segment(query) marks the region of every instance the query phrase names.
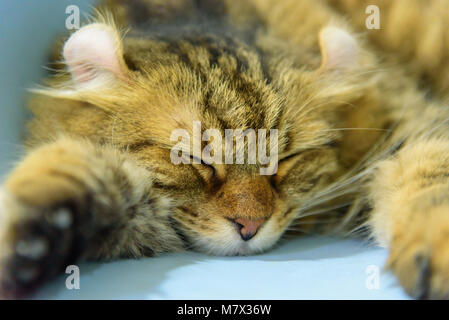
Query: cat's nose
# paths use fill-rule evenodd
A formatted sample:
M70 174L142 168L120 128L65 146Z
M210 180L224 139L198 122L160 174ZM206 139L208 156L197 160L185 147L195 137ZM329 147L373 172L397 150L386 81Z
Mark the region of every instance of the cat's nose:
M247 241L254 237L261 226L266 220L267 219L262 219L254 220L243 218L239 218L232 221L236 224L240 234L242 240Z

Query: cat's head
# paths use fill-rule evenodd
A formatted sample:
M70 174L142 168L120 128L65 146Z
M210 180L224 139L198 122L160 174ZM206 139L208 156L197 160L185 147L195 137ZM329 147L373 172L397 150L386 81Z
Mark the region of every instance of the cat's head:
M116 145L154 173L154 187L173 200L172 221L192 248L215 254L231 255L256 253L271 247L288 228L303 206L339 174L338 154L335 147L341 133L333 128L338 118L338 107L359 97L359 85L351 75L358 64L358 49L353 37L341 29L330 27L323 29L318 37L322 55L304 48L303 57L294 57L300 51L274 47L259 49L238 40L196 36L177 38L130 35L123 38L109 25L97 23L82 28L73 34L64 45L63 54L71 79L60 88L60 81L45 93L56 99L54 111L63 114L56 120L59 130ZM232 152L242 152L245 162L238 165L236 156L231 156L231 163L225 161L225 138L227 129L253 130L256 138L255 149L250 150L248 140L242 147L232 147ZM260 156L253 153L263 144L271 151L270 162L261 163ZM217 133L213 154L205 152L210 136ZM267 139L259 140L258 132L265 132ZM216 129L206 137L205 129ZM255 155L255 164L247 160ZM219 158L223 163L211 163Z

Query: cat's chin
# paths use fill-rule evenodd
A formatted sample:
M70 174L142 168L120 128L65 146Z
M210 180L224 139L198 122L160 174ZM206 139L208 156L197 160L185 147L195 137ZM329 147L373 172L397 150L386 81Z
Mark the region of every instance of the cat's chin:
M272 248L276 244L279 239L281 234L275 231L274 225L270 220L266 225L255 237L247 241L242 240L240 236L236 233L234 229L224 230L213 237L202 237L195 239L194 244L196 251L202 252L210 255L223 256L241 256L256 255L264 252Z
M240 241L243 243L225 246L217 244L215 245L210 243L206 246L198 246L197 249L199 251L210 255L221 256L245 256L256 255L270 249L268 248L262 249L253 247L249 244L243 241Z
M243 241L241 241L241 243L229 249L229 251L222 255L229 256L246 256L258 254L264 251L253 247L250 243Z

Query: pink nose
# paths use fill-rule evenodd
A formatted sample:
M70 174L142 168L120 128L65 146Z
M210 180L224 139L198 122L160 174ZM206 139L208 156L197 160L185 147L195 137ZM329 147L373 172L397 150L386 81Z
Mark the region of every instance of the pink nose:
M266 220L267 219L262 219L254 220L243 218L239 218L232 221L237 225L242 240L247 241L254 237L261 226Z

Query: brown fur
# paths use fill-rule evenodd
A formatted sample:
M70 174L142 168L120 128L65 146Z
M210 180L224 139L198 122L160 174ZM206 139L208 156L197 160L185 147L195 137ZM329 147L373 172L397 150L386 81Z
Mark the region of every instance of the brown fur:
M388 16L382 30L374 30L355 36L361 49L357 66L347 70L328 70L320 54L328 49L318 41L320 30L328 24L362 30L363 2L349 1L284 0L212 1L175 0L169 1L110 1L104 6L114 14L118 29L127 25L130 29L121 42L119 32L113 31L120 76L97 90L82 90L75 87L66 73L50 80L50 87L39 91L29 103L35 117L29 124L28 155L7 180L4 187L5 227L0 233L2 289L5 295L17 295L32 289L70 262L87 258L141 257L167 251L193 249L215 254L251 254L269 249L287 230L308 232L319 230L350 235L368 226L377 241L391 247L389 266L409 293L418 297L447 297L449 290L447 229L449 225L445 198L447 193L448 110L441 101L447 91L447 27L447 2L433 0L431 9L438 16L435 28L427 15L417 18L413 14L422 3L418 1L381 4L381 13ZM175 165L170 161L171 131L181 128L193 133L192 123L201 120L202 128L233 129L279 129L279 169L275 176L258 175L259 165ZM238 218L268 219L253 239L243 243L230 220ZM30 243L43 240L49 248L35 261L14 251L19 242ZM61 208L69 211L73 221L64 233L52 223L52 218ZM419 19L427 29L411 36L408 27L416 26ZM426 79L428 94L419 89L420 79ZM337 9L350 16L347 23ZM20 276L36 274L25 282Z

